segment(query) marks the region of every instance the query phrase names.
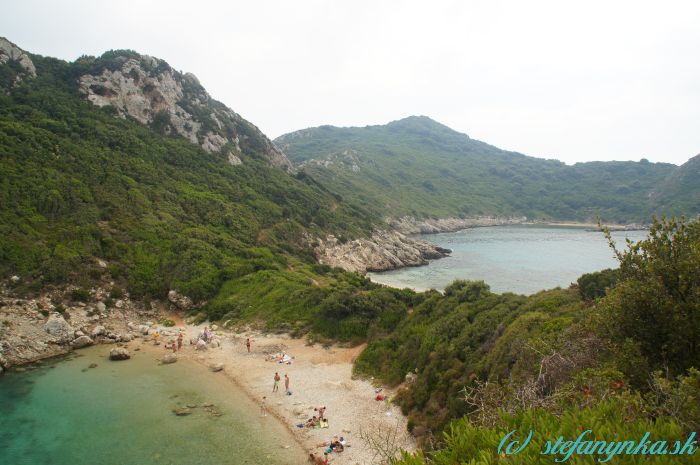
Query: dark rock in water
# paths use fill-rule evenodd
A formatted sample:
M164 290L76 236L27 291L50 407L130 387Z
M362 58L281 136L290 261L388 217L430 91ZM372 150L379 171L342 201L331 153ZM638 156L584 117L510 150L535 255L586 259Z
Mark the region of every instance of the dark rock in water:
M112 349L109 354L109 359L114 361L125 360L129 359L130 355L129 351L125 348L118 347L113 349Z
M99 365L95 363L91 363L88 367L89 368L95 368Z
M192 410L188 408L175 408L177 409L173 409L173 413L177 416L186 416L192 414Z
M27 369L20 367L18 367L13 371L18 372L25 372L26 370Z

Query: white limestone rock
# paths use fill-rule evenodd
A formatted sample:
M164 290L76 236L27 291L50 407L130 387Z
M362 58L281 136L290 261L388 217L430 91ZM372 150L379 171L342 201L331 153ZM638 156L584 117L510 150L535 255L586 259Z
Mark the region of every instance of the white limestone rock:
M241 144L252 138L258 151L271 165L289 171L294 171L290 161L259 129L222 104L212 99L192 73L183 74L175 70L164 61L145 55L137 56L125 55L110 59L111 63L93 74L82 75L79 79L79 91L91 102L99 107L112 106L122 118L130 117L143 124L150 125L155 122L167 133L175 133L200 146L206 151L221 154L233 165L241 164Z
M93 340L89 337L85 335L84 335L77 338L71 342L71 346L75 349L77 349L85 347L93 344Z

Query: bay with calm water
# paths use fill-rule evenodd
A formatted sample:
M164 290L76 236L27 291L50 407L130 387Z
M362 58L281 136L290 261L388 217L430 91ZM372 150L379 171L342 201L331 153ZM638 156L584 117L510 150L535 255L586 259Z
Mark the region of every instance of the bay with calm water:
M152 353L135 352L129 361L111 362L107 358L110 346L99 346L79 350L69 357L32 366L24 373L8 373L0 377L0 464L13 465L252 465L292 465L306 463L304 452L288 431L271 416L260 417L259 407L221 373L213 373L204 366L184 359L170 365L159 365ZM171 410L188 405L198 405L189 416L175 416ZM201 405L213 403L222 416L216 416Z
M493 292L512 292L520 294L531 294L541 290L557 287L567 287L585 273L617 267L617 262L602 233L577 227L562 227L531 225L506 226L474 228L457 232L412 236L452 250L450 257L432 261L427 265L369 274L372 281L400 288L408 287L418 290L436 289L441 290L455 279L482 280L489 284ZM625 238L636 241L646 238L648 231L618 231L611 233L619 249L625 247Z

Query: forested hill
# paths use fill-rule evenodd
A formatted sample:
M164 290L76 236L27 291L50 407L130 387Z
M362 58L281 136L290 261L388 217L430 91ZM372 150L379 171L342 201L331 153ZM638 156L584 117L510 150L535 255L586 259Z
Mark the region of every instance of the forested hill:
M652 202L655 206L657 211L672 215L691 214L697 214L700 210L700 155L696 155L678 168L653 191L651 195Z
M302 130L281 136L274 141L287 155L292 162L343 196L381 215L393 217L409 215L417 218L488 215L524 215L531 219L545 219L590 221L599 216L610 222L647 222L654 213L694 214L700 212L700 203L686 195L688 185L679 190L679 167L667 163L633 162L600 162L580 163L570 166L558 161L541 159L503 150L468 137L424 116L412 116L386 125L343 128L324 126ZM698 192L698 177L680 176Z
M264 272L276 272L305 284L310 278L291 273L316 265L306 239L329 233L362 237L370 232L373 216L347 204L305 175L288 172L289 161L258 129L222 104L212 100L192 75L177 73L163 61L129 51L111 51L100 57L83 57L71 63L28 53L0 38L0 279L19 274L23 287L40 291L48 284L70 282L88 286L99 280L114 280L127 287L134 297L161 298L174 288L199 301L216 296L225 282Z

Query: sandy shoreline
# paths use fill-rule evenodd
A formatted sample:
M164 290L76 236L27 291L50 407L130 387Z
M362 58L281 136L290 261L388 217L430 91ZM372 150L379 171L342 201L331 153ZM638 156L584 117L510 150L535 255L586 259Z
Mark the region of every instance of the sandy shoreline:
M415 450L415 442L406 429L406 420L397 406L375 399L375 388L369 381L352 379L352 363L363 347L348 348L309 346L301 339L294 339L285 335L267 335L252 331L237 333L219 330L215 332L222 346L198 352L188 342L178 356L188 358L208 366L219 363L223 364L224 371L212 375L225 377L227 382L233 382L255 402L259 404L263 396L267 396L266 405L270 421L278 421L288 429L304 450L322 455L325 448L316 446L334 436L343 436L350 445L343 453L330 455L331 463L370 465L381 461L361 437L366 434L395 437L395 446L408 450ZM315 414L313 408L325 404L329 427L322 429L297 428L297 424L302 423ZM281 349L294 358L291 364L281 364L266 360L266 354ZM196 338L203 327L186 326L188 338ZM273 378L276 371L282 378L278 392L272 393ZM284 373L289 374L291 395L285 395ZM251 354L247 354L245 343L247 337L251 338ZM392 392L384 388L381 393L391 396Z

